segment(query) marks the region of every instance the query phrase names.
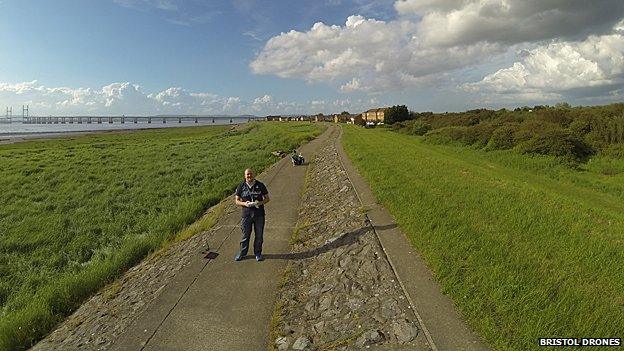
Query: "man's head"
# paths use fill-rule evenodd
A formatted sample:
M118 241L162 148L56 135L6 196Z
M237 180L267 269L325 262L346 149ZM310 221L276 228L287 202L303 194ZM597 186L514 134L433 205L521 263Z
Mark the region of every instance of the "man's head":
M248 168L248 169L245 170L244 175L246 181L249 182L253 182L255 179L255 175L253 171L253 170Z

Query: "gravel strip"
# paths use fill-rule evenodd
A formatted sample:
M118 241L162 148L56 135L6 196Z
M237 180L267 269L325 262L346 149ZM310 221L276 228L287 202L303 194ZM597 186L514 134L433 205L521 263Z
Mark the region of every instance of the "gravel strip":
M423 343L417 337L420 332L416 319L383 253L372 227L368 225L355 193L340 162L331 139L319 152L308 170L306 188L302 198L298 228L293 237L293 260L289 263L284 280L279 292L272 333L273 350L343 350L366 349L384 350L423 349Z

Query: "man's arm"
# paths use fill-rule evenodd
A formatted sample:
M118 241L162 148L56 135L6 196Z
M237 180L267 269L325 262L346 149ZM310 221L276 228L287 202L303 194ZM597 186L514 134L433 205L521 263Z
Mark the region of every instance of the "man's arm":
M236 195L235 196L235 203L237 206L248 207L247 202L248 201L243 201L243 200L240 196Z
M258 201L258 205L263 205L269 202L270 200L269 196L268 194L264 194L263 196L263 200L262 201Z
M241 196L242 194L242 184L238 185L235 192L235 203L237 206L248 207L248 202L243 200Z
M262 201L258 201L258 206L263 205L269 202L270 200L269 193L268 195L268 190L264 184L262 184L261 191L261 192L263 199Z

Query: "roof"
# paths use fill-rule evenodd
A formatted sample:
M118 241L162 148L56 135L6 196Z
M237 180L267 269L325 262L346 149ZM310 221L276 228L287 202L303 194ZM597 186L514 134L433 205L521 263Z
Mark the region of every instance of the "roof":
M365 112L365 113L372 112L384 112L387 108L383 107L385 108L380 108L370 109L366 111Z

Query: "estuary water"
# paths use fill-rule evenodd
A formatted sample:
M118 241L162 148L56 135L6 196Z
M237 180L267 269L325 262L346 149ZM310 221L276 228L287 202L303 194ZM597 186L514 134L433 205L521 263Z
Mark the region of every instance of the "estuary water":
M247 123L248 117L225 117L205 118L199 119L197 124L194 120L184 119L179 124L177 118L168 118L164 124L162 118L154 117L150 124L145 120L140 120L136 123L133 123L132 119L126 119L125 124L116 119L114 123L109 123L104 117L101 124L96 122L88 123L84 120L82 124L75 122L71 124L67 122L63 124L62 123L44 124L26 124L21 121L4 122L0 123L0 136L23 136L37 134L50 134L78 132L88 132L99 131L161 128L184 127L212 125L221 125Z

